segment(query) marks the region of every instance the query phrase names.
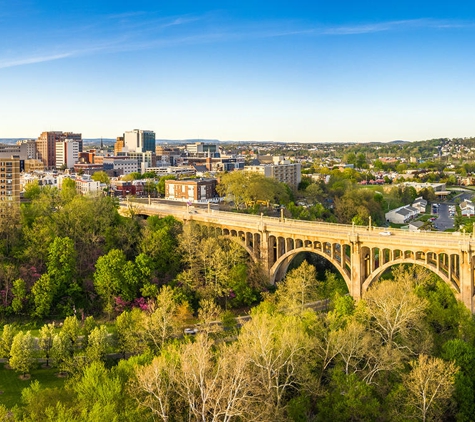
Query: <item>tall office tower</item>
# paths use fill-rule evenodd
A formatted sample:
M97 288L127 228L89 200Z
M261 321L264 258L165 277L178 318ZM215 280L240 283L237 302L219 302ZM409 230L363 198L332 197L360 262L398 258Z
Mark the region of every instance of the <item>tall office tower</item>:
M152 131L135 129L132 131L126 131L124 135L124 143L130 152L149 152L147 151L155 152L155 133Z
M12 205L19 205L20 201L20 161L19 157L11 156L11 158L0 158L0 207L5 204Z
M118 156L118 152L122 152L124 148L124 137L117 137L114 146L114 156Z
M62 132L56 131L51 131L49 132L43 132L38 138L36 142L37 146L38 158L42 161L46 168L52 168L56 165L55 152L56 154L55 146L56 142L60 140Z
M82 152L83 146L82 135L77 133L56 131L52 131L48 132L43 132L38 138L36 142L38 157L43 163L47 169L55 168L56 164L56 142L64 141L66 139L71 139L79 143L79 152Z
M59 168L64 166L67 168L73 168L79 158L79 142L75 140L71 139L67 139L63 141L56 142L56 167Z

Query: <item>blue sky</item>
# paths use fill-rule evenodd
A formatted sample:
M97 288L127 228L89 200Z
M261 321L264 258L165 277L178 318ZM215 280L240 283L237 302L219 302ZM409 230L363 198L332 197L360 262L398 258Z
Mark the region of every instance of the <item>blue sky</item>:
M44 130L78 131L86 138L102 136L112 138L134 128L155 130L157 138L172 139L203 138L209 139L312 142L418 140L434 138L475 136L475 5L468 1L357 1L159 1L100 1L0 0L0 137L36 137Z

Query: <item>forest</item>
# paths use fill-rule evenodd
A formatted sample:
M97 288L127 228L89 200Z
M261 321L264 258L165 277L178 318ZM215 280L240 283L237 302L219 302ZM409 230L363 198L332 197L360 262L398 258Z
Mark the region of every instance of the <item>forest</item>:
M0 352L4 368L0 370L0 421L8 421L250 421L389 421L428 420L471 421L475 410L475 326L472 314L457 300L449 287L429 272L411 266L398 267L369 289L362 301L354 302L338 275L315 268L311 257L301 257L278 286L269 286L263 273L238 244L218 235L209 227L181 223L171 217L142 219L120 217L114 198L77 196L73 185L59 190L30 187L26 193L30 201L17 210L9 209L9 220L1 219L1 323ZM324 298L332 299L323 312L306 305ZM237 310L246 311L246 318L236 318ZM19 385L17 394L10 391L13 384Z

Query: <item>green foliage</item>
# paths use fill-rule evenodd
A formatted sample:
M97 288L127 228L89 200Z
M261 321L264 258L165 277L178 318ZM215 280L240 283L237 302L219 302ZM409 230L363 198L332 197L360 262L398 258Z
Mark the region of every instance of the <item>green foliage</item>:
M111 184L110 183L110 179L106 172L104 171L97 171L96 173L95 171L91 177L93 179L91 180L98 181L107 185Z
M332 374L331 381L329 388L323 399L317 403L318 411L318 420L325 421L360 421L377 420L381 413L381 407L376 395L372 387L360 379L354 374L346 375L342 372L335 370Z
M217 187L217 192L229 202L233 201L237 209L241 206L245 207L249 204L253 204L257 201L262 201L271 204L275 203L286 204L290 199L288 191L283 183L279 183L274 179L266 177L257 173L240 171L223 174Z
M26 333L20 332L16 334L13 340L10 354L9 365L15 370L22 373L23 375L28 374L36 363L35 354L35 341L28 330Z

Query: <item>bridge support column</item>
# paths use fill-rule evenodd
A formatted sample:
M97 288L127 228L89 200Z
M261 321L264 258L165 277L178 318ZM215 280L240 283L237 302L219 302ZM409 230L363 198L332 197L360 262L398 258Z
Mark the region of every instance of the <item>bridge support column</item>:
M460 284L461 300L470 311L473 312L473 297L474 293L473 278L473 272L471 254L469 245L463 245L462 250L460 256Z
M266 273L270 275L270 270L272 266L271 258L271 254L269 250L269 235L267 231L262 231L260 237L260 259Z
M353 235L350 237L351 245L351 279L350 294L355 300L359 300L362 296L363 274L364 273L361 246L357 235Z

